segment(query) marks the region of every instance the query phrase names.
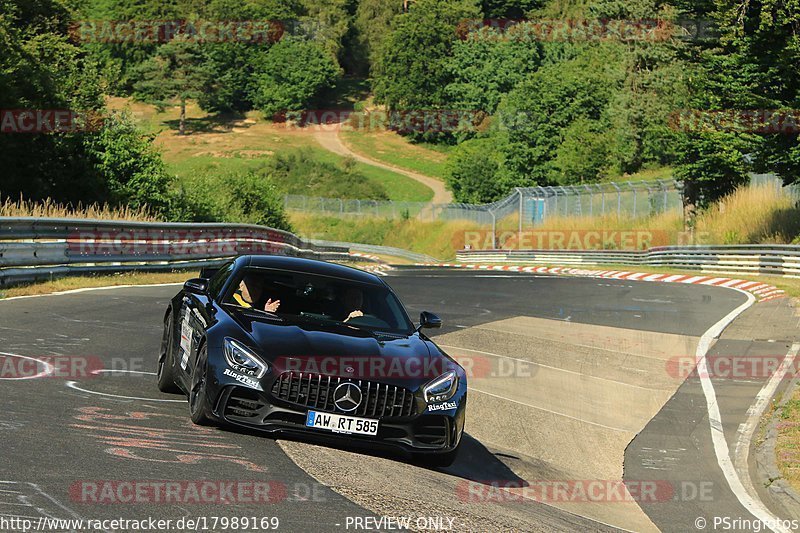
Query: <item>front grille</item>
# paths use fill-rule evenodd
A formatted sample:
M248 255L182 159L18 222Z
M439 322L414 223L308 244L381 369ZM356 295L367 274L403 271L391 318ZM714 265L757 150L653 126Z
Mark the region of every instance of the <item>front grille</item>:
M358 408L350 414L375 418L396 417L408 417L414 415L415 405L413 393L406 388L360 380L349 380L338 377L324 376L316 374L295 372L289 371L280 375L273 385L272 394L275 398L298 405L331 412L336 412L333 395L337 386L343 382L351 381L359 386L362 392L362 401Z

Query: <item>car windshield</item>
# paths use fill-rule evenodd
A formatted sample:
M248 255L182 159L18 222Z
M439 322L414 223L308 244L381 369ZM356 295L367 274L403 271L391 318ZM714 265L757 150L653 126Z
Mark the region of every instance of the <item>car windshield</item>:
M223 302L227 304L268 313L289 321L313 322L325 325L341 325L377 333L385 333L408 336L413 330L413 326L397 297L385 286L362 283L347 279L297 272L276 271L267 269L249 268L238 274Z

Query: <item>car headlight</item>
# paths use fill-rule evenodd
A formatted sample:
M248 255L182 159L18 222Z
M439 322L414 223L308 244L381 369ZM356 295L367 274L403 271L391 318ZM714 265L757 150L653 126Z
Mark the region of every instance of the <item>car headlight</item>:
M267 372L269 367L247 348L240 343L230 338L226 338L224 344L224 352L226 360L230 367L239 372L252 377L259 378L263 377Z
M427 403L436 403L448 400L456 393L458 386L458 377L455 371L450 371L432 381L424 387L424 398Z

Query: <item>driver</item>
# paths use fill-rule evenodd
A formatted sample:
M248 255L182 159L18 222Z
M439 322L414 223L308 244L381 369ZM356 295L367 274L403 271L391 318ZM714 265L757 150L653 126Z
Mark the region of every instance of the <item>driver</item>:
M233 297L235 303L243 307L248 308L256 307L256 302L260 301L263 295L263 282L259 277L251 274L244 277ZM281 304L280 300L276 300L268 299L264 306L265 311L273 313L277 312Z
M351 287L346 290L343 298L344 304L345 312L349 311L349 315L342 322L347 322L351 319L364 316L364 312L360 310L363 306L363 292L357 288Z

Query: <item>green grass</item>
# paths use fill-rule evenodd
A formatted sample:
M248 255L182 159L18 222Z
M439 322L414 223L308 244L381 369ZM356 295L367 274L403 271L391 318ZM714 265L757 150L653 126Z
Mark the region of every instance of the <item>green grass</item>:
M381 185L386 191L390 200L412 202L429 202L433 197L433 191L428 187L412 179L397 173L363 163L356 162L355 169L372 181ZM314 150L318 160L340 165L344 158L318 147Z
M652 168L645 168L633 174L629 174L613 177L609 177L607 181L624 182L631 181L635 182L640 181L650 181L658 179L663 180L668 180L673 178L673 171L672 167L656 167Z
M444 180L446 173L446 166L447 154L452 148L448 146L439 146L424 144L414 144L403 137L392 132L382 131L373 132L369 131L343 131L341 135L342 140L354 151L368 157L393 166Z
M343 166L346 158L330 152L321 147L315 139L313 129L287 128L262 119L256 111L241 116L233 115L216 116L207 114L193 104L187 108L187 136L177 135L178 121L178 107L169 107L160 112L155 107L121 98L111 98L109 102L110 109L128 109L142 128L148 133L156 136L156 142L162 152L168 171L180 178L191 177L201 173L220 175L257 169L276 154L289 152L301 149L318 161ZM384 189L390 200L426 202L432 199L433 193L429 188L404 175L362 163L356 163L355 170L362 174L370 181ZM344 95L358 92L358 84L354 82L355 88L351 86L341 89Z

